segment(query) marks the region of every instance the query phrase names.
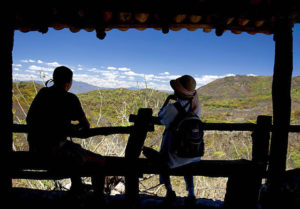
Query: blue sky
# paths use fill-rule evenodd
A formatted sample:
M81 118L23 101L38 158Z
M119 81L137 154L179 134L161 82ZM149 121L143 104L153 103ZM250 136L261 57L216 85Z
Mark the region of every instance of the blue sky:
M269 76L273 74L274 52L274 43L272 35L259 34L251 35L244 33L237 35L227 31L220 37L215 36L215 32L205 33L201 30L191 32L184 29L180 31L171 31L167 34L151 29L140 31L133 29L124 32L115 29L107 32L105 40L99 40L94 32L87 32L83 30L77 33L72 33L67 29L59 30L49 29L48 33L44 34L33 32L23 33L16 30L15 35L13 55L13 75L15 80L48 80L52 75L54 68L60 65L69 66L74 72L74 80L86 82L100 87L113 88L141 88L148 87L160 90L170 90L169 81L184 74L189 74L195 77L199 87L218 78L233 75L262 75ZM294 27L294 76L300 75L300 23Z

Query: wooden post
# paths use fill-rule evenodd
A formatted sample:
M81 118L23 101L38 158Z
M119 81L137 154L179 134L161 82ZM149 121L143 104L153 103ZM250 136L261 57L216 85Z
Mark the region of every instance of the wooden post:
M126 148L125 153L125 157L127 160L129 167L128 169L129 173L125 178L125 182L126 196L131 203L138 197L139 189L139 177L136 165L137 165L137 160L141 153L142 148L147 135L147 131L154 131L154 125L151 120L152 116L152 109L148 108L139 109L137 117L135 118L133 130L130 135Z
M1 186L5 191L10 191L12 184L11 179L9 174L10 170L10 161L9 161L12 150L12 126L13 122L12 107L12 54L14 33L13 24L6 23L3 27L2 42L1 49L2 51L1 56L2 64L2 68L1 75L2 79L0 83L2 91L3 100L1 109L1 113L3 122L1 127L2 138L0 147L1 147L2 158L4 163L2 171Z
M259 164L263 166L264 171L266 171L266 168L269 156L269 145L270 135L272 123L272 117L270 116L261 116L263 115L257 117L257 126L255 130L253 131L252 136L252 141L253 145L252 152L252 161Z
M276 29L274 36L275 44L275 59L273 80L272 89L273 115L273 132L271 141L270 160L268 183L271 185L269 187L278 188L282 174L285 172L286 166L286 160L288 141L288 137L290 121L291 107L291 84L293 65L293 47L292 24L286 19L283 20L279 20L277 24Z
M266 170L268 155L271 124L272 117L268 116L258 116L257 120L257 124L252 134L253 145L252 148L252 160L253 164L252 168L250 168L229 177L227 184L226 194L224 202L226 208L257 208L258 204L260 185L261 187L262 178Z
M251 198L250 201L253 202L253 206L256 207L258 206L259 198L260 191L262 183L262 179L266 172L269 158L269 146L270 136L272 125L272 117L270 116L258 116L257 121L257 126L255 130L253 131L252 136L252 144L253 142L252 151L252 160L255 165L257 165L257 168L254 175L252 175L251 180L249 183L251 189L250 190L249 198Z

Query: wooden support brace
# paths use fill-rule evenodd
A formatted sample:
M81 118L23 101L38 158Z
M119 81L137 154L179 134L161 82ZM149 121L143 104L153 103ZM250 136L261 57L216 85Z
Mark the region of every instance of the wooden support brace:
M277 27L274 35L275 45L275 59L273 80L272 87L273 116L273 131L271 143L269 175L268 182L276 188L280 182L281 177L285 171L286 167L286 160L288 141L288 136L290 124L291 104L291 84L293 65L293 48L292 25L288 20L278 20Z
M141 153L144 142L147 136L147 131L154 131L154 125L152 121L152 109L148 108L140 108L137 116L135 119L133 129L129 137L125 152L125 157L128 163L129 167L130 174L125 176L125 190L126 195L129 200L133 200L137 198L139 191L139 177L137 167L137 160Z
M277 20L274 36L275 46L275 56L274 71L272 87L273 117L273 130L270 149L270 164L268 170L267 186L267 191L265 195L264 208L283 208L287 205L282 200L281 189L280 189L286 168L286 160L288 144L288 136L290 128L291 100L291 84L293 65L293 46L292 25L287 18Z

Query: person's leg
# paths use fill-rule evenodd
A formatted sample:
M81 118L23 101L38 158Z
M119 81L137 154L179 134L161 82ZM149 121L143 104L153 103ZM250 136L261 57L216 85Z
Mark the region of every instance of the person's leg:
M87 157L87 162L85 163L85 167L91 170L95 173L91 178L92 182L92 186L95 194L97 197L98 198L104 198L104 193L105 177L103 173L102 172L104 168L106 161L104 157L102 155L91 152L92 151L85 150L85 153Z
M188 192L188 196L185 200L185 205L188 207L194 207L196 203L196 199L194 191L194 187L193 176L191 175L186 175L188 176L184 176L184 177L186 184L186 189Z
M167 191L166 195L166 199L170 201L174 201L176 198L176 193L173 191L170 179L170 176L167 174L164 173L160 174L160 183L165 185L165 187Z
M188 192L188 196L191 197L195 197L194 188L193 176L191 175L188 175L184 176L184 178L186 185L186 189Z

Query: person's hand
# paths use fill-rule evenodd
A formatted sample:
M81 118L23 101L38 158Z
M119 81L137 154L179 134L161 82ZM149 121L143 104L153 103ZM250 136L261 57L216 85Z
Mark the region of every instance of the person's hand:
M174 93L173 95L169 95L167 99L170 100L175 100L175 102L178 98Z
M174 95L169 95L165 101L162 107L164 107L168 104L171 99L177 101L178 97L177 99L177 96L173 94Z

